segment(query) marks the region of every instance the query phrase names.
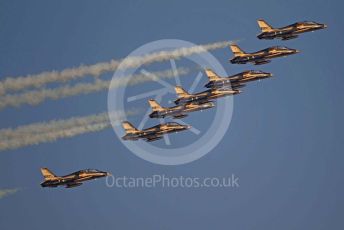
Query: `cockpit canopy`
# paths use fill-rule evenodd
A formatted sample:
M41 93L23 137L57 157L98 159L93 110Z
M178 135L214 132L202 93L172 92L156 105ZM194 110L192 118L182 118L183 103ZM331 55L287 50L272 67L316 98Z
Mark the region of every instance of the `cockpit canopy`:
M282 50L291 50L289 48L282 46L276 46L277 49Z
M249 72L252 72L250 73L258 74L265 73L263 71L257 70L253 70Z
M310 25L318 25L318 23L311 21L304 21L303 23Z
M168 122L165 124L168 124L170 126L179 126L181 125L176 122Z
M82 172L91 173L101 172L99 170L93 169L84 169L86 170L82 170Z

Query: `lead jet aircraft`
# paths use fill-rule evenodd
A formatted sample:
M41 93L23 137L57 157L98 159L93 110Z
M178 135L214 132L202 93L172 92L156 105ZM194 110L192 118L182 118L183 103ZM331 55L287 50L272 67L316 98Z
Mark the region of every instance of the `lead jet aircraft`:
M281 46L277 46L271 47L252 53L246 53L239 48L236 44L232 44L231 43L230 48L235 56L229 61L233 64L245 64L249 62L251 62L257 65L265 64L270 62L269 58L270 59L289 55L299 53L299 51L295 49L291 49L286 47Z
M272 74L267 72L252 70L242 72L231 76L225 77L221 77L217 75L214 71L210 69L206 69L205 72L209 80L209 81L205 86L206 88L217 89L225 87L231 87L233 90L244 87L246 82L254 81L267 78L272 77Z
M194 94L190 94L183 89L182 87L176 85L175 90L178 97L175 101L174 101L176 105L190 104L191 103L198 104L202 104L207 103L214 99L227 96L234 95L241 93L241 91L239 90L225 89L211 89L198 93Z
M164 134L171 133L175 133L177 132L186 130L191 128L191 126L185 125L181 125L175 122L168 122L164 124L160 124L147 129L139 130L135 128L132 124L127 121L126 121L122 123L122 125L126 133L127 134L121 138L124 140L130 140L135 141L140 139L144 139L145 141L150 142L158 140L162 138Z
M94 169L87 169L78 171L65 176L57 176L51 172L48 168L41 168L41 172L43 175L45 180L41 184L42 187L50 187L65 186L66 188L70 188L82 185L82 182L108 176L110 174L106 172L101 171Z
M327 25L319 23L309 21L299 22L283 27L279 28L274 28L272 27L266 22L262 19L258 19L260 20L257 20L259 26L262 32L257 37L260 39L277 39L288 40L292 39L297 38L299 34L327 28Z
M187 113L213 108L216 105L212 102L208 102L201 104L191 103L165 108L163 107L153 99L151 99L148 101L151 108L152 108L152 113L148 116L151 118L159 118L172 117L176 119L180 119L185 117L188 116Z

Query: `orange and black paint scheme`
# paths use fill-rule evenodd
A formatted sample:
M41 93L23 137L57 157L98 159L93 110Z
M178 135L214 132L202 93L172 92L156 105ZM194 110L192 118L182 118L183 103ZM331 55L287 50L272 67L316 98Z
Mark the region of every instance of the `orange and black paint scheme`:
M300 51L282 46L275 46L271 47L252 53L246 53L242 50L240 49L238 45L234 44L231 44L230 47L231 51L233 52L234 56L230 61L232 64L245 64L250 62L256 65L258 65L265 64L270 62L270 59L295 54L300 52Z
M121 124L125 131L125 135L121 138L124 140L128 140L135 141L141 139L145 140L146 142L150 142L158 140L162 138L164 134L173 133L177 133L177 132L186 130L191 128L191 126L187 125L182 125L176 122L169 122L157 125L146 129L140 130L139 130L133 126L130 122L126 121L125 121Z
M148 100L149 104L152 109L152 113L148 114L150 118L160 118L171 117L175 119L180 119L185 117L189 115L187 114L191 112L206 110L212 108L216 105L212 102L206 102L201 104L193 103L188 103L186 104L169 107L162 107L158 102L153 99Z
M51 187L66 186L64 187L69 188L76 187L82 185L82 182L89 180L92 180L110 175L108 172L105 172L94 169L88 169L82 170L63 176L57 176L53 173L47 168L41 168L41 172L43 175L45 180L41 184L42 187Z
M318 30L327 28L327 26L328 25L310 21L298 22L295 23L284 27L278 28L274 28L270 25L264 20L260 18L257 22L262 32L256 37L260 39L265 39L269 40L274 39L288 40L292 39L297 38L299 34L307 32L310 32Z
M193 94L191 94L186 91L180 86L176 86L175 89L176 95L177 93L178 98L174 101L176 105L191 104L189 103L200 104L208 103L215 99L227 96L235 95L241 93L241 91L239 90L234 90L229 88L217 89L209 89L205 91Z
M250 70L239 73L231 76L225 77L221 77L212 70L210 69L206 69L205 72L207 76L209 81L208 82L205 86L206 88L217 89L227 87L231 87L231 89L236 90L236 89L244 87L246 82L247 83L253 81L255 81L272 77L273 75L270 73L257 70Z

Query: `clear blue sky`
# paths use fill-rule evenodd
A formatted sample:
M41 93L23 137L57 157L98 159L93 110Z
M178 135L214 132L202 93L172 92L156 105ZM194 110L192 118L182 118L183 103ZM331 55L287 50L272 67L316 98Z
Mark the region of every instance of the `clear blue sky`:
M50 143L0 153L0 188L22 188L19 192L0 200L0 229L155 229L277 229L281 230L300 229L343 229L344 193L343 179L343 91L344 79L342 62L344 25L343 1L295 1L188 1L122 1L44 1L12 1L1 0L0 8L0 77L23 75L42 71L95 63L125 56L141 45L158 39L175 38L199 44L223 40L240 39L240 45L244 50L253 51L272 45L282 44L303 51L297 55L274 60L269 64L261 67L231 65L227 61L232 55L227 48L212 52L223 64L228 73L233 74L246 69L260 69L274 73L275 78L249 85L241 95L235 97L233 120L225 137L213 151L199 160L185 165L168 167L152 164L135 156L124 147L111 129ZM240 177L240 189L118 189L105 187L104 180L99 180L74 189L42 189L38 184L43 180L38 168L43 166L51 168L58 174L64 174L84 168L96 168L124 176L149 176L153 174L164 174L170 176L227 176L233 173ZM107 91L99 93L46 102L37 107L23 106L19 109L10 108L0 112L1 128L41 121L102 112L107 108ZM298 39L284 42L278 41L260 41L255 37L259 31L256 22L257 18L264 18L274 26L283 26L297 21L312 20L328 24L327 30L303 35Z

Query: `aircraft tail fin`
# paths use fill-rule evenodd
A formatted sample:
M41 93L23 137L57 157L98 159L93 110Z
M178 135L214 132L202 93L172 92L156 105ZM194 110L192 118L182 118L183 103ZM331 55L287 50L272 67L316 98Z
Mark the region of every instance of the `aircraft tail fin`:
M187 96L190 94L184 90L181 86L176 86L175 89L176 95L177 93L178 98L182 98Z
M205 69L205 72L210 82L211 81L215 81L221 78L211 69Z
M241 50L239 46L235 44L231 44L230 47L231 51L233 52L234 56L241 56L245 54L246 53L242 50Z
M153 99L151 99L147 102L149 102L149 104L153 111L161 111L165 109L157 102Z
M48 168L41 168L41 172L45 180L49 180L54 178L57 177L56 175L51 172Z
M134 127L130 122L126 121L125 120L122 124L122 126L124 129L126 133L134 133L138 131L140 131Z
M268 32L273 30L273 29L265 20L261 19L257 20L259 26L263 33L264 32Z

